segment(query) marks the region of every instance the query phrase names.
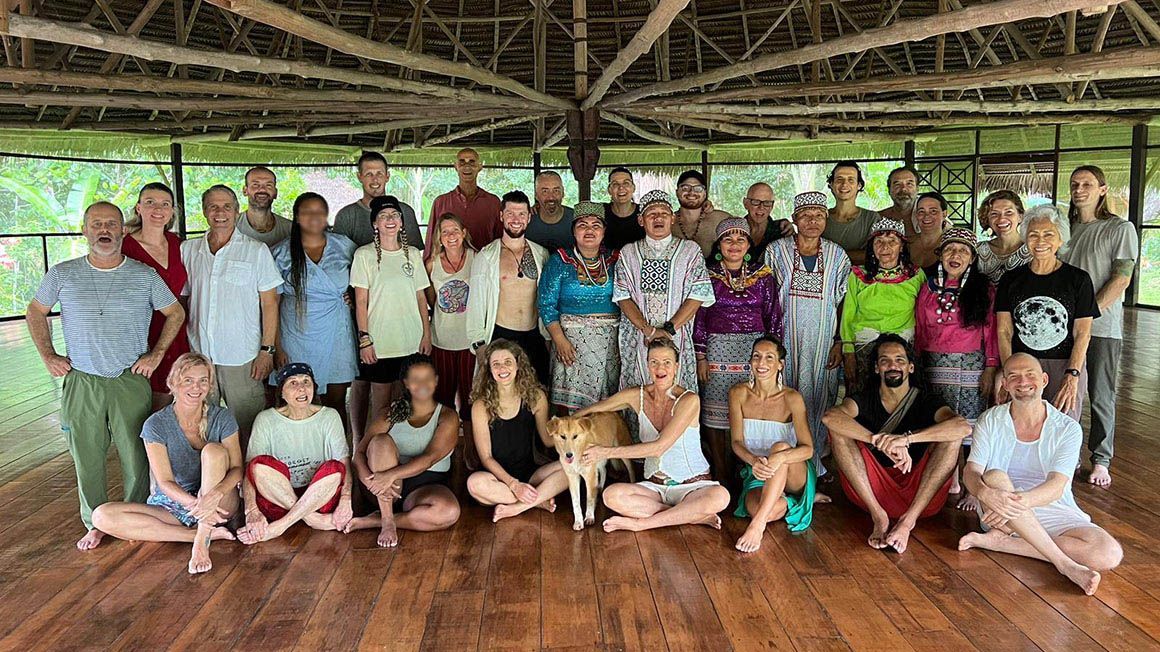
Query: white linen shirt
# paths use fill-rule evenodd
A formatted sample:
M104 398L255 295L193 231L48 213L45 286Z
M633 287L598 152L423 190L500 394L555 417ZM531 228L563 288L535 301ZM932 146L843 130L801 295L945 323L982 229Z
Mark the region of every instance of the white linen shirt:
M229 241L214 254L210 252L207 236L188 240L181 244L181 257L188 274L188 281L181 295L189 297L188 339L192 350L208 356L216 365L239 366L250 362L257 356L261 342L261 309L259 292L280 288L284 281L267 246L235 230Z

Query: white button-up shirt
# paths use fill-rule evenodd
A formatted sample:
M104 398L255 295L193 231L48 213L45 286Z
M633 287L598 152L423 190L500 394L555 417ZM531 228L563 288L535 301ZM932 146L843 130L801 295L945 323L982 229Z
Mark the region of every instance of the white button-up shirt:
M235 230L229 241L214 254L210 252L208 238L204 237L188 240L181 244L181 257L188 274L188 281L181 295L189 297L188 339L192 350L206 355L217 365L238 366L248 363L257 356L261 342L261 310L259 293L280 287L284 281L267 246Z

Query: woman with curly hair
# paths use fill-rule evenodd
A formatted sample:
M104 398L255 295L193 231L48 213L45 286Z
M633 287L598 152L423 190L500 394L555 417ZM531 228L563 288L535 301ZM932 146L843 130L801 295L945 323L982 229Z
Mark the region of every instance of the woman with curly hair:
M979 214L979 222L985 228L989 228L994 235L992 239L979 245L978 250L978 265L981 272L989 277L992 283L997 285L1005 273L1031 261L1031 254L1021 235L1021 226L1025 212L1024 204L1017 194L1008 190L999 190L987 196L980 207Z
M865 380L873 374L873 362L869 357L875 341L881 333L896 333L911 343L914 337L915 315L914 307L919 290L926 280L925 273L913 265L906 247L903 223L896 220L880 219L874 225L865 248L865 264L853 267L848 278L847 289L841 322L845 370L846 396L852 396L860 391Z
M534 458L534 437L539 436L546 446L550 445L546 432L548 400L526 353L516 343L500 338L480 349L481 363L476 373L472 391L472 423L475 446L483 468L467 478L467 491L481 504L495 506L493 521L519 514L535 506L551 512L556 508L554 497L568 487L568 481L558 461L539 467Z
M438 379L434 361L429 355L417 354L405 359L402 369L404 396L392 403L390 410L376 417L353 455L352 463L359 479L378 502L379 510L367 516L352 519L345 530L381 528L377 542L380 547L394 547L398 542L397 530L434 531L449 528L458 520L460 508L449 482L452 453L458 439L459 419L454 411L434 400ZM402 510L395 514L396 503Z

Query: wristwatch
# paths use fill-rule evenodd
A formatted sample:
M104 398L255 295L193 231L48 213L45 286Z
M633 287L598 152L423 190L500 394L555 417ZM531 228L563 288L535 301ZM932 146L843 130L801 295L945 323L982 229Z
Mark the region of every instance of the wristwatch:
M272 345L267 346L260 346L260 352L267 353L271 355L274 355L276 351L276 347Z
M1065 369L1065 374L1078 378L1080 375L1080 370L1073 368Z
M666 321L660 328L665 331L671 335L671 336L675 336L676 332L676 329L672 322L673 321Z

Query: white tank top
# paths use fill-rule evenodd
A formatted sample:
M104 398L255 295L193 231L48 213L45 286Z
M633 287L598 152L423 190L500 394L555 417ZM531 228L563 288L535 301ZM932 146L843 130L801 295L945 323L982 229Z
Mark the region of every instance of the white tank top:
M786 441L792 448L797 446L797 437L792 421L786 423L764 420L746 418L743 420L744 426L744 442L747 449L756 456L767 457L771 448L777 443Z
M435 304L433 308L432 341L433 346L450 351L456 351L468 349L470 345L466 331L466 310L470 292L469 284L472 262L476 252L465 248L465 258L459 271L453 274L446 272L440 259L434 259L430 276L431 284L435 294Z
M699 426L690 426L678 438L669 449L665 451L658 457L644 458L644 478L662 476L677 484L685 483L688 479L709 473L709 464L702 451ZM639 434L641 442L653 442L659 438L659 432L646 415L643 389L643 385L640 389L640 409L638 413ZM676 401L672 409L675 411Z
M426 450L432 439L439 420L440 414L443 408L442 404L437 404L436 408L425 425L417 428L413 426L407 421L400 422L393 425L389 432L397 447L399 455L399 463L403 464L420 455ZM451 452L446 457L434 464L429 470L439 472L446 472L450 470Z

